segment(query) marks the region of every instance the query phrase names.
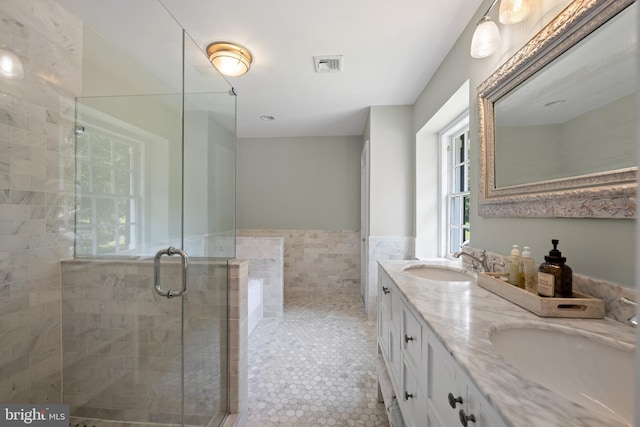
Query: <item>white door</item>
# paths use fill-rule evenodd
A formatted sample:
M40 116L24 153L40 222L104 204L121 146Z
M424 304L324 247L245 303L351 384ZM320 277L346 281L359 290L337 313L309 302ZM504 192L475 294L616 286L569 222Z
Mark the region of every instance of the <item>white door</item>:
M368 310L368 248L369 226L369 141L367 140L364 145L361 156L361 292L365 305L365 310Z

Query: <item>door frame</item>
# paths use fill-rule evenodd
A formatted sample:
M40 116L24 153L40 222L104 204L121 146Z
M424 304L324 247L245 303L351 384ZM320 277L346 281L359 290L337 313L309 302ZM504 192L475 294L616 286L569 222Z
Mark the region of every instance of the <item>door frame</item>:
M365 311L368 312L369 300L368 282L369 270L368 266L369 260L369 199L370 163L370 142L366 139L361 155L361 200L360 213L361 219L360 227L361 247L361 293L365 307Z

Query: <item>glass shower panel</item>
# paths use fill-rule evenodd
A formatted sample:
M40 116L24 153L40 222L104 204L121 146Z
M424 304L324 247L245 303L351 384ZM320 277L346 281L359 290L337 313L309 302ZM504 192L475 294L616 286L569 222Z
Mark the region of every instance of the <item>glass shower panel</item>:
M185 246L191 255L224 258L233 258L235 254L235 200L236 124L235 119L236 97L230 84L219 74L193 40L186 34L185 40L184 131L184 162L185 166L184 181L184 224Z
M75 257L112 256L152 256L161 248L170 246L181 247L182 194L181 183L182 165L178 160L181 156L181 94L168 95L144 95L78 98L76 105L76 153L77 199ZM152 117L145 117L137 112L153 110Z
M184 94L184 188L183 192L184 208L183 224L184 246L191 258L190 275L190 289L183 299L184 315L183 331L184 341L184 400L185 424L197 426L212 426L221 424L227 410L227 260L235 256L235 99L231 87L213 67L196 43L185 33Z
M219 426L227 411L227 260L235 255L235 97L229 94L230 86L216 73L203 54L178 25L157 0L110 0L61 0L64 4L83 18L83 96L76 100L76 214L75 259L62 262L63 332L63 402L70 405L72 424L106 426L116 421L120 426L192 425ZM154 254L171 246L189 251L190 258L187 279L189 289L184 298L166 298L154 293ZM179 257L163 257L159 267L160 286L164 289L180 289L182 272Z
M75 259L62 264L63 335L63 402L70 405L71 424L105 426L118 422L125 426L144 425L183 425L182 365L182 300L164 298L154 293L153 256L158 249L173 246L180 248L182 243L182 83L183 30L156 0L112 1L83 0L75 5L83 20L83 95L76 100L76 212ZM177 260L162 261L162 288L179 288L181 273Z

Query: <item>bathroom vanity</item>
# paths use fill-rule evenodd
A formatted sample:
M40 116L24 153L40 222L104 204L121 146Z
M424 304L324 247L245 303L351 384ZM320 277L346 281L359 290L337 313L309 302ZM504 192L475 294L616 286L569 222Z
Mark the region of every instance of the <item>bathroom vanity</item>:
M427 264L415 261L379 260L378 335L378 353L384 361L382 375L388 375L406 426L449 427L457 426L498 427L573 426L632 426L635 330L630 326L608 319L572 319L542 318L478 286L475 274L460 271L457 263L434 261ZM597 402L586 404L573 397L572 391L579 395L589 382L602 389L604 405L599 407ZM527 366L517 364L528 355L517 353L528 352L535 360L549 358L541 362L552 368L550 372L527 371ZM571 359L576 350L583 349L588 369ZM582 363L582 354L578 353L574 360ZM560 385L547 383L555 378ZM593 342L597 347L583 346Z

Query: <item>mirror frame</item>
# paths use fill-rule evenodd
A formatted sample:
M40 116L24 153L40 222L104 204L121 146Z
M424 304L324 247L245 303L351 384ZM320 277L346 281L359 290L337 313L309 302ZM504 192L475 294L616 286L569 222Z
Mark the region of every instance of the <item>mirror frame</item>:
M532 76L623 10L635 2L635 0L574 0L552 21L478 87L477 92L480 146L480 185L479 216L511 217L636 218L637 166L590 174L497 188L495 178L494 103Z

